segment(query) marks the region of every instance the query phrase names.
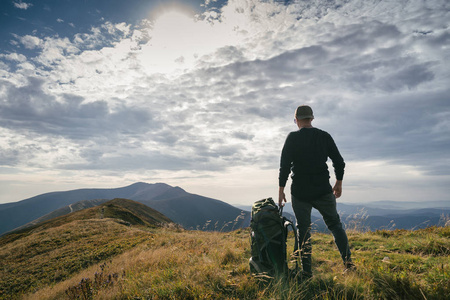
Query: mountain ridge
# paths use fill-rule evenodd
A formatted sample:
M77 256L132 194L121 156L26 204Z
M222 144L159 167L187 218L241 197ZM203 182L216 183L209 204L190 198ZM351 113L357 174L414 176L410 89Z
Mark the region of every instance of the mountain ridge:
M148 183L138 182L125 187L96 189L94 188L74 189L76 190L51 192L42 194L22 200L17 202L5 204L0 204L0 235L5 232L12 230L27 223L37 219L53 211L77 202L83 200L124 198L133 200L134 196L142 195L145 190L148 191L154 190L156 195L172 187L163 183L146 184Z
M241 210L222 201L189 193L177 186L173 187L164 183L156 183L152 184L139 182L121 188L107 189L80 189L63 192L54 192L38 195L18 202L13 205L0 206L0 235L30 223L37 222L41 218L56 211L61 210L66 213L72 210L75 203L86 200L123 198L137 201L155 209L186 228L195 229L202 227L208 220L227 230L232 228L224 225L234 221L240 227L249 225L249 213L244 213L244 220L236 218L242 214ZM207 206L209 211L202 208Z
M0 237L1 245L30 234L33 232L38 232L47 230L69 224L76 221L99 220L103 220L110 219L119 224L128 226L137 225L154 228L159 227L165 224L171 224L174 222L159 212L139 202L127 199L116 198L95 206L83 209L67 214L62 215L34 224L30 224L9 232Z
M97 206L111 200L107 199L94 199L92 200L83 200L55 210L30 222L16 228L12 230L14 231L24 229L52 219L74 212L84 209Z
M173 186L163 183L153 183L137 182L124 187L104 189L79 189L67 191L52 192L39 195L13 203L0 204L0 235L47 219L77 210L76 205L82 205L93 206L92 201L99 200L100 202L118 198L130 199L144 204L160 212L187 229L218 230L231 230L249 225L251 206L244 206L236 207L222 201L190 193L178 186ZM354 223L357 218L365 218L365 227L371 230L391 228L393 224L402 229L421 228L442 223L442 217L447 218L450 214L450 209L442 208L388 209L379 206L387 205L385 201L380 201L375 203L359 204L338 203L338 210L344 223ZM318 212L313 210L312 220L318 230L326 232L326 228ZM289 218L293 220L293 212L289 203L285 208L284 212L290 214ZM395 207L402 207L402 202L390 202ZM445 207L446 201L434 201L439 205Z

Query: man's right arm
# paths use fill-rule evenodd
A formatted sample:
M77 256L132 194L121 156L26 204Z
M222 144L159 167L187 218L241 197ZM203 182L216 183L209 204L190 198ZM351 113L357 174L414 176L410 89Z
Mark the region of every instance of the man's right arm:
M333 188L333 192L336 198L339 198L342 194L342 180L336 180L336 182Z
M284 187L279 186L281 187L279 187L279 192L278 203L279 207L280 207L284 206L283 202L287 203L286 197L284 191Z
M292 157L292 151L290 148L290 143L289 134L282 149L282 150L280 162L279 177L278 176L279 182L279 205L280 207L284 205L283 202L287 202L284 191L285 186L287 182L289 175L291 171Z

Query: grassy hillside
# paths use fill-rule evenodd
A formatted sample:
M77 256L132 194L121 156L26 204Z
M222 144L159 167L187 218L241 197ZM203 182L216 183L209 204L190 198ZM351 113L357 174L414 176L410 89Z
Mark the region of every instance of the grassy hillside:
M58 217L38 223L28 225L11 232L11 233L0 239L0 244L19 238L24 235L26 235L36 229L43 230L48 228L60 226L77 220L84 220L110 218L116 219L116 221L131 225L141 225L153 227L158 226L162 223L168 223L172 222L171 220L159 212L143 204L132 200L116 198L100 205L90 208L68 214L64 214Z
M338 253L330 234L313 234L313 278L305 282L263 284L249 275L248 262L250 255L249 229L243 229L226 233L216 232L186 231L171 225L159 228L142 225L130 225L113 218L100 218L93 213L90 218L79 219L53 226L36 228L14 239L0 238L0 299L215 299L443 299L450 294L450 227L436 227L415 231L397 230L360 233L355 231L348 234L358 271L343 275ZM288 249L293 249L291 236Z
M145 241L152 236L151 230L156 228L162 224L172 224L169 219L145 205L130 200L120 199L115 199L102 205L53 219L25 229L6 235L0 239L0 298L8 298L21 293L35 290L40 286L50 284L64 280L76 273L92 265L124 252ZM145 227L146 231L138 229Z

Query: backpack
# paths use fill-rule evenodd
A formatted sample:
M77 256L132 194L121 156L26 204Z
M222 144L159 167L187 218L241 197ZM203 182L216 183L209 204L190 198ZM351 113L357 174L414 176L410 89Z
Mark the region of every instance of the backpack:
M249 261L250 270L253 275L267 275L271 277L285 277L290 274L287 262L287 246L286 244L289 225L293 229L295 238L294 255L298 256L298 238L292 222L282 216L282 206L280 210L271 197L254 202L252 207L251 216L251 257ZM295 273L298 271L298 264L296 259Z

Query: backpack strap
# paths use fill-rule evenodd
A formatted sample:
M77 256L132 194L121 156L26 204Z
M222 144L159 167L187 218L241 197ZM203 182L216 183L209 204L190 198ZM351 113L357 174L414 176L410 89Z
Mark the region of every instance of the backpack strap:
M295 243L294 247L294 251L295 253L298 249L298 237L296 229L294 227L293 223L285 218L284 219L284 226L286 229L290 226L291 227L294 234Z
M295 260L295 266L296 272L298 269L298 261L299 253L298 249L299 249L298 239L298 235L296 230L294 227L293 223L289 220L285 218L284 219L284 226L286 229L287 231L289 226L291 227L294 234L294 246L293 255L296 259Z
M287 230L289 226L291 227L293 232L294 232L294 237L295 241L294 248L294 255L298 256L298 237L297 232L292 222L286 218L282 216L283 208L283 206L280 206L279 209L279 213L282 218L283 218L284 224L283 224L286 229Z

